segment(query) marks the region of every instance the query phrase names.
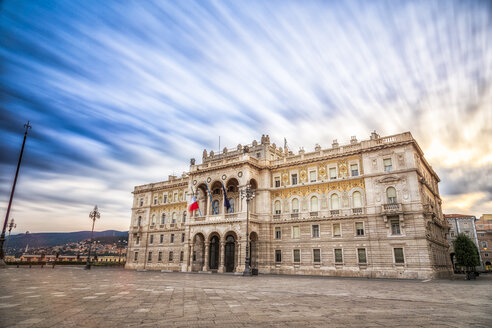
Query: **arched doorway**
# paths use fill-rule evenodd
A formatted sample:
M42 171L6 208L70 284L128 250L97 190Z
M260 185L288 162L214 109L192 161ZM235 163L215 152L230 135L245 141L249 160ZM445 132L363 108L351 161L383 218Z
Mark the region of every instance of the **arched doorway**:
M225 250L224 259L225 271L228 272L233 272L235 268L235 239L233 235L229 235L226 237Z
M256 232L251 232L250 237L250 267L253 268L257 268L258 266L258 236Z
M219 265L219 238L216 234L211 238L210 242L209 255L209 266L210 270L217 270Z
M201 271L205 268L203 268L204 260L204 244L205 246L204 240L205 242L204 236L200 233L199 233L195 235L193 242L192 264L192 271Z

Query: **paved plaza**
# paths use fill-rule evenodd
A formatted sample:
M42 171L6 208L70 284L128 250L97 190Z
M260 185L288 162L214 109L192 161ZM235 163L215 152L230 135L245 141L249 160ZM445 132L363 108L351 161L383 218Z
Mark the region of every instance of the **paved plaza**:
M219 327L392 327L396 326L455 327L492 327L492 276L480 276L477 281L449 280L418 281L347 278L260 275L256 277L244 277L225 274L206 274L141 272L109 268L94 268L87 272L81 267L67 267L59 266L54 269L48 268L9 267L0 271L0 327Z

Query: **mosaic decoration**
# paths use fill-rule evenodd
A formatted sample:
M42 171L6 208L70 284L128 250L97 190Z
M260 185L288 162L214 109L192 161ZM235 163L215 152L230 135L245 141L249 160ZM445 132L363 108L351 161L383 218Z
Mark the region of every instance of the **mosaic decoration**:
M364 180L362 179L354 179L356 180L340 181L332 182L310 186L298 186L281 190L275 191L271 193L271 200L278 197L283 198L289 198L292 196L303 196L305 197L312 193L326 194L333 190L337 190L342 193L346 193L354 188L358 188L365 189Z

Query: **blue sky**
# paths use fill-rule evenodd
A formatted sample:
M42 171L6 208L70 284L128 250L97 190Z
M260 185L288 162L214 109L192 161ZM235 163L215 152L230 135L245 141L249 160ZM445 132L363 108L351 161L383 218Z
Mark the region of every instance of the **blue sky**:
M384 2L348 1L195 2L187 1L3 1L0 16L0 88L1 92L0 151L0 206L4 216L22 139L23 125L29 119L32 124L11 215L18 223L18 231L72 231L90 229L88 214L96 203L103 213L95 229L128 229L133 186L163 180L171 173L180 174L188 169L189 157L200 159L203 149L217 149L219 134L222 146L234 147L239 143L246 144L266 133L279 145L286 138L294 151L303 146L308 152L317 143L328 148L334 138L345 144L353 134L363 140L375 129L382 135L411 131L442 180L440 187L446 213L459 212L477 215L492 211L492 6L489 1L390 1Z

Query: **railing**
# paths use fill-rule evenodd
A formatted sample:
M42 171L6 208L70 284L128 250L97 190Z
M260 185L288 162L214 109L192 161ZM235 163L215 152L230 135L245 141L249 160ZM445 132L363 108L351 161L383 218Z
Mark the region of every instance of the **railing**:
M330 214L333 216L338 215L340 215L340 210L336 209L338 210L330 210Z
M163 229L165 226L165 224L161 224L159 225L160 229Z
M280 219L281 215L279 214L274 214L273 217L273 219Z
M313 217L317 217L318 215L318 211L312 211L314 212L310 212L310 216Z
M383 209L386 211L396 211L401 210L401 204L399 203L393 203L389 204L383 204Z
M291 213L290 217L291 215L291 218L299 218L299 213Z
M352 213L355 214L362 214L363 212L363 208L352 208Z

